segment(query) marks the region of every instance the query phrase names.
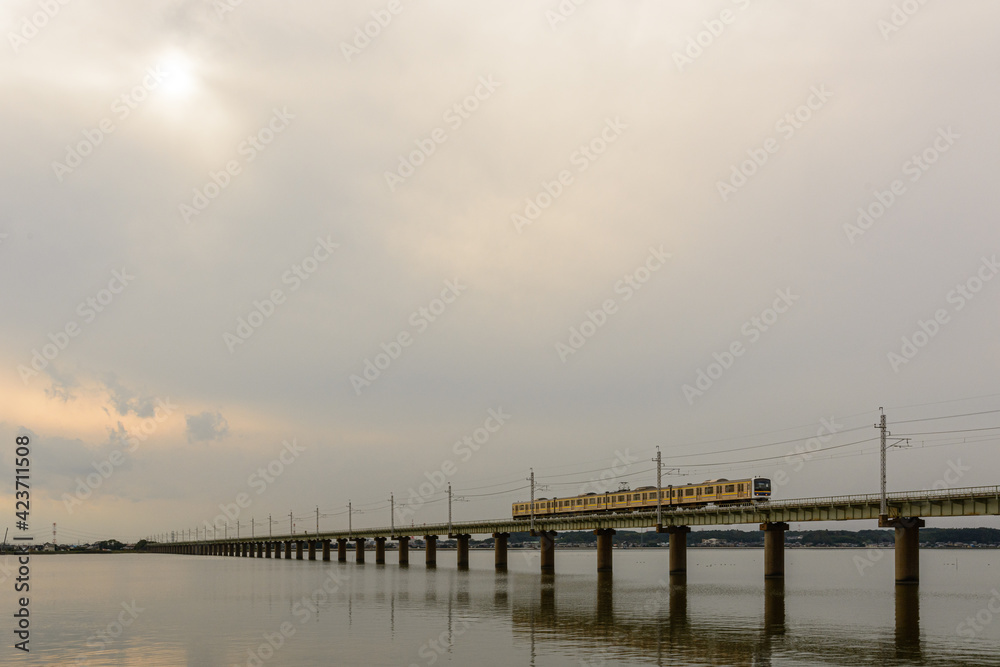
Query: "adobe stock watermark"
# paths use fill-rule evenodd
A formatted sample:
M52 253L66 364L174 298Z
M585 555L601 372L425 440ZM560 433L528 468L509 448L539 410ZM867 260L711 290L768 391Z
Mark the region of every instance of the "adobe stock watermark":
M53 161L51 165L58 181L62 182L64 177L82 165L85 159L94 152L97 147L102 144L106 137L115 131L121 122L125 121L161 84L170 75L159 64L147 69L141 82L115 99L110 106L114 119L107 117L101 119L94 128L87 128L81 131L83 139L73 144L67 144L63 162Z
M221 21L226 18L226 15L236 10L237 7L242 6L245 0L213 0L212 4L212 8L215 12L215 19Z
M807 440L803 443L798 443L788 452L784 458L786 465L791 466L794 472L799 472L805 465L835 434L845 427L841 424L836 423L834 415L828 419L820 418L820 425L814 437ZM777 470L771 477L772 483L778 487L786 485L789 480L789 474L784 470Z
M260 327L276 313L278 307L286 302L288 295L280 288L273 288L263 300L253 300L253 307L247 315L238 317L236 321L236 326L233 332L225 331L221 337L232 355L237 347L248 341ZM294 293L317 272L320 266L327 261L340 246L328 235L325 239L317 236L316 243L310 253L283 272L280 278L281 284L289 286L288 292Z
M438 146L446 142L449 137L449 132L457 131L486 100L490 99L501 84L493 79L493 74L486 77L480 76L476 87L471 93L445 111L442 117L449 129L435 127L426 138L413 140L416 148L405 155L398 155L398 165L395 171L385 171L384 175L389 191L393 192L410 177L437 151Z
M349 379L356 396L360 396L364 389L371 386L402 354L404 349L413 344L415 337L427 330L431 323L436 322L467 288L458 278L446 281L439 297L432 299L427 306L421 306L409 316L408 322L415 331L405 330L401 331L387 343L383 342L379 345L382 351L376 354L373 359L365 358L362 364L363 369L360 375L352 374Z
M522 233L524 228L532 224L565 192L566 188L574 183L575 178L568 168L559 171L551 181L542 180L540 189L534 196L525 198L525 207L519 212L511 213L511 221L518 234ZM623 131L629 127L616 116L614 119L607 118L603 128L590 141L581 145L569 155L569 164L576 168L577 173L583 173L620 137Z
M956 633L960 636L970 639L974 638L985 630L994 620L994 615L1000 615L1000 592L995 588L991 590L992 596L986 605L973 616L970 616L956 626Z
M614 457L606 470L602 471L598 477L592 477L589 481L582 485L576 495L582 495L590 493L602 494L614 490L615 484L613 480L626 474L632 464L640 460L631 454L627 447L624 452L616 449Z
M682 391L689 405L693 405L696 397L703 396L734 364L748 350L748 344L744 344L743 339L736 339L722 352L713 353L713 361L704 368L697 368L694 384L683 384ZM757 315L744 322L740 330L742 335L749 340L749 345L756 343L766 331L770 330L780 317L789 310L800 297L791 293L790 288L776 290L776 297L770 306Z
M474 620L463 618L456 618L451 628L442 632L439 636L430 639L423 643L416 653L423 660L423 664L427 666L434 665L441 657L451 650L456 638L463 636L474 624ZM409 667L421 667L416 663L410 663Z
M297 444L297 440L293 438L291 442L284 440L280 454L248 476L246 484L253 491L255 496L263 494L285 471L290 466L306 451L306 447ZM248 492L239 492L232 503L219 503L221 513L215 516L211 522L203 521L206 531L225 529L228 525L227 521L238 521L242 511L248 509L252 504L253 498Z
M331 570L322 583L307 596L303 596L292 604L291 613L300 626L305 625L319 612L320 607L328 604L330 600L351 579L348 574ZM247 649L247 657L242 667L260 667L272 659L275 655L298 630L290 621L283 621L275 632L262 635L263 640L256 648ZM236 663L233 667L241 667L241 663Z
M927 0L904 0L901 2L893 5L890 13L887 19L881 18L876 21L876 26L885 41L889 40L890 36L905 27L909 22L927 2Z
M725 31L727 27L735 22L738 16L732 9L726 8L719 13L717 18L708 19L701 22L704 28L693 36L689 36L685 48L681 51L675 51L672 55L673 61L681 73L705 53ZM742 11L746 10L751 4L751 0L731 0Z
M726 181L718 180L716 186L722 201L725 202L747 184L782 146L781 141L775 137L769 137L763 141L761 147L747 149L748 158L737 164L730 165L730 177ZM774 125L775 130L787 142L813 118L814 113L822 109L833 95L824 84L810 87L810 93L803 104L779 118Z
M855 223L844 223L843 229L851 246L880 219L908 192L906 184L902 178L896 178L883 190L875 190L871 201L866 206L857 208L858 216ZM901 173L912 183L916 183L939 159L941 155L949 151L961 136L948 127L938 127L936 136L930 144L919 153L915 153L902 164Z
M571 16L575 14L578 8L587 2L587 0L560 0L555 9L547 9L544 15L553 33L561 23L565 23Z
M555 342L555 351L564 365L569 357L579 350L607 323L610 316L619 312L619 303L613 296L602 302L596 310L587 310L581 324L569 327L569 336L566 342L560 341ZM647 259L636 268L625 275L612 286L613 293L621 296L621 303L629 301L651 278L653 274L660 270L673 255L664 251L662 243L659 247L649 246Z
M423 473L427 481L422 482L415 490L412 486L408 490L409 495L405 504L396 506L395 511L397 518L404 521L410 518L436 494L442 491L447 485L447 480L458 472L458 465L453 459L445 459L437 469ZM467 462L511 419L511 415L504 412L502 407L487 410L487 416L482 425L455 442L452 447L453 453L459 458L461 463Z
M169 398L155 400L154 415L143 419L140 425L138 434L130 436L127 440L128 446L124 449L115 449L103 460L99 462L91 462L95 472L90 473L84 478L76 477L77 486L73 495L64 492L61 498L68 513L72 514L76 506L81 505L111 477L117 468L123 464L127 458L126 453L134 453L140 446L144 442L158 430L159 426L167 420L178 409L177 405L171 403Z
M396 16L402 12L403 6L401 0L389 0L385 7L370 11L371 20L366 22L361 26L357 26L354 31L354 36L352 42L341 41L339 47L348 64L355 57L361 54L377 38L381 35L382 31L390 25Z
M958 284L946 294L945 301L952 306L950 313L948 308L938 308L928 320L917 319L917 328L911 334L902 336L900 350L887 352L887 359L894 373L898 373L900 368L908 363L939 334L943 326L951 322L952 315L963 309L1000 270L1000 266L994 253L990 258L982 257L980 265L975 273L964 282Z
M105 648L121 637L125 630L130 627L145 609L138 606L134 598L131 603L121 602L122 611L118 613L116 620L112 621L103 629L87 639L87 647L100 650Z
M69 346L70 340L80 335L83 330L83 325L88 325L95 321L98 315L104 312L131 283L136 277L127 273L127 269L123 267L121 271L112 270L107 286L79 303L75 312L82 320L82 324L75 319L67 321L65 325L54 333L50 332L47 337L49 341L40 347L31 349L31 359L27 366L20 364L15 368L26 387L32 378L36 377Z
M931 488L935 490L942 490L956 487L967 471L972 471L972 467L963 465L960 459L947 461L946 467L941 477L933 483ZM866 549L864 555L855 555L852 560L860 576L865 576L866 571L881 561L885 555L886 547L876 547Z
M38 35L61 10L63 6L69 4L70 0L39 0L37 4L40 10L33 13L29 16L25 16L15 23L17 31L8 31L8 40L16 56L19 50Z
M190 204L179 203L179 213L182 220L188 224L208 208L232 182L233 178L242 173L243 166L252 162L283 132L288 128L295 115L289 112L286 106L281 109L274 108L272 115L266 123L259 128L255 134L249 135L236 148L236 157L229 159L219 171L209 171L208 180L200 187L194 188Z

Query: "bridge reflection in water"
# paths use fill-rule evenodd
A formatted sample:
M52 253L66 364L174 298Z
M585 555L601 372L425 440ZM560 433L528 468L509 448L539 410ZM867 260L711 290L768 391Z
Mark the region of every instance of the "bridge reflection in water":
M786 627L786 595L784 579L765 580L758 625L749 624L746 616L713 614L703 617L689 612L689 590L686 577L676 575L648 595L648 599L636 610L631 600L625 613L616 611L613 575L605 572L599 575L592 615L584 607L570 602L563 610L557 605L559 581L552 575L545 576L537 585L537 599L510 598L507 573L497 573L494 600L498 614L510 607L515 637L530 642L533 659L546 642L569 642L592 649L593 655L580 664L590 666L619 664L630 657L657 665L696 664L769 665L776 655L786 661L811 653L818 662L841 665L878 665L895 662L924 665L920 637L919 588L900 584L895 587L895 633L883 641L861 641L845 627L843 636L830 633L832 626L824 626L819 637L806 627L797 636Z

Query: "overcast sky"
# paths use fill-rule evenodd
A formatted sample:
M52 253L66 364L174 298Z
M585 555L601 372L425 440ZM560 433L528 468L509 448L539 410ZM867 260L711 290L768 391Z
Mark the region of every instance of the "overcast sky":
M893 434L920 434L890 455L889 490L998 484L996 437L999 413L903 424L907 420L1000 410L996 198L1000 6L986 0L943 3L840 1L590 2L282 3L186 1L41 3L17 0L2 5L2 164L0 375L3 503L13 507L13 442L19 432L32 438L33 533L42 540L57 521L62 543L111 536L127 539L207 525L243 492L251 501L236 520L262 534L269 513L283 532L306 529L347 527L347 500L361 510L353 525L387 525L390 492L403 507L398 523L441 521L445 482L470 501L454 505L455 519L502 517L523 498L532 466L547 496L653 483L656 445L675 484L756 475L774 478L776 499L878 490L877 409L885 407ZM995 518L932 525L996 525Z

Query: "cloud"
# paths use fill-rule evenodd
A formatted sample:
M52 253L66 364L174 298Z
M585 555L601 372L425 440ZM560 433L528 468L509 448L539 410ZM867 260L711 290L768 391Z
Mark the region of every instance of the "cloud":
M222 439L228 434L229 430L227 421L220 413L206 411L196 415L186 415L186 433L189 442L203 442Z
M120 383L114 373L108 373L104 378L103 383L109 395L110 401L120 416L126 416L130 413L134 413L138 417L146 418L154 416L155 406L153 397L143 394L139 391L129 389Z

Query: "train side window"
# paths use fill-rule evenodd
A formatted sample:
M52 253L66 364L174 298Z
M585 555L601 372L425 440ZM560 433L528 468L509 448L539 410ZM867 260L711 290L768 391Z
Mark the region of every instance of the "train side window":
M735 485L734 485L731 484L726 486L726 491L727 493L731 493L734 491Z

